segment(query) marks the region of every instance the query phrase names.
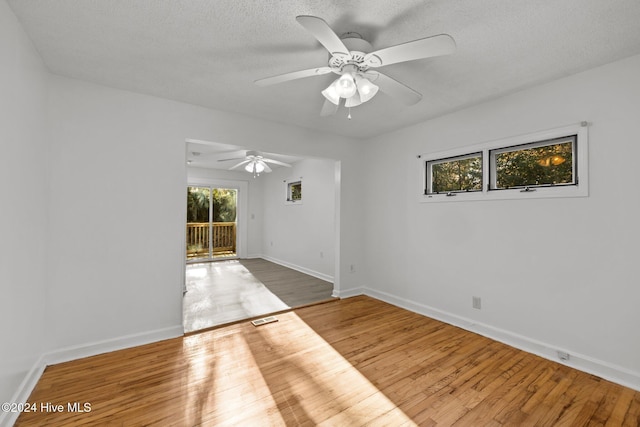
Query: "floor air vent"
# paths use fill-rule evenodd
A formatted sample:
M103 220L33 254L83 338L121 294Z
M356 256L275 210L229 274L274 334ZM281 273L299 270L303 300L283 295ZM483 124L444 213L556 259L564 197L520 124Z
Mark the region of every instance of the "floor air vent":
M279 320L274 316L270 316L264 318L253 320L251 323L255 326L260 326L269 323L277 322Z

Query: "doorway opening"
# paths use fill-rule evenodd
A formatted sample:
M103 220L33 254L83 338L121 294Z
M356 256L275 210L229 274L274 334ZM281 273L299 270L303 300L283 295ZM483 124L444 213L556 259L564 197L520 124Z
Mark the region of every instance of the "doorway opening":
M186 257L186 263L209 261L224 259L237 258L237 220L238 190L231 188L220 188L212 186L188 186L187 191Z

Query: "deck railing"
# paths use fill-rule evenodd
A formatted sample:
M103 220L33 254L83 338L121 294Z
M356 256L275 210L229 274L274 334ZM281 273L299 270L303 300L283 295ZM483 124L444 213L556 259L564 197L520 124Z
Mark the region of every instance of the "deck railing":
M210 240L209 237L210 230L212 230L212 249L213 254L225 252L236 252L236 222L218 222L210 223L206 222L204 223L187 223L186 232L187 258L191 258L204 256L208 256Z

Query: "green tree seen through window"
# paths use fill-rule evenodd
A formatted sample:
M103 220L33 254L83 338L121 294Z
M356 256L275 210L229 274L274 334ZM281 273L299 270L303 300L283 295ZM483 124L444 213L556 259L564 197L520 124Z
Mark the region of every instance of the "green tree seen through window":
M433 164L431 168L432 187L431 192L436 193L458 191L477 191L482 189L482 158L479 156L460 159L456 159L449 161Z
M573 184L573 142L569 141L557 144L498 153L495 157L496 167L496 188L506 188L541 185Z
M237 190L233 189L229 189L213 188L212 193L208 187L188 187L187 198L187 222L191 223L195 223L209 222L209 215L210 201L212 198L213 204L213 215L212 222L235 222L236 218Z

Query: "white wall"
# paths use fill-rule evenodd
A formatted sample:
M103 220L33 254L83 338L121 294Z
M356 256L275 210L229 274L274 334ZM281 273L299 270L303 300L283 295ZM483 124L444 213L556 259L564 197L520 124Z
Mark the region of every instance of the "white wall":
M43 351L47 329L45 320L46 276L47 170L47 145L45 127L46 95L46 70L27 36L23 32L15 16L4 1L0 1L0 111L0 322L2 329L0 340L0 402L11 401L13 394Z
M181 329L186 170L184 141L188 138L251 146L256 149L293 155L336 158L349 167L340 184L346 193L356 193L360 180L358 167L359 141L109 88L48 74L5 2L0 2L0 23L1 85L0 114L2 208L0 250L0 277L3 294L0 313L5 330L0 349L0 397L8 401L17 389L28 394L30 386L18 387L24 378L35 382L40 365L178 334ZM359 246L362 235L357 205L348 200L341 204L342 221L348 225L340 234L339 251L344 258L343 265L363 262ZM360 274L344 275L341 285L346 289L360 288ZM253 247L260 248L259 239L253 239Z
M181 324L182 243L184 230L185 140L190 138L251 147L263 151L340 160L339 215L335 220L340 231L336 254L341 266L333 275L339 280L338 294L347 294L366 285L375 295L432 308L443 314L569 351L639 377L640 349L636 328L640 322L637 251L640 200L637 196L635 164L640 155L636 126L640 105L640 57L634 57L367 141L358 141L48 75L5 1L0 3L0 193L3 201L0 210L0 320L4 326L0 350L0 396L8 401L29 368L46 352L156 331L177 330ZM415 196L416 180L415 155L574 123L590 120L590 197L578 199L524 200L419 204ZM471 310L472 294L483 297L483 310Z
M526 344L550 355L557 348L567 350L581 362L603 372L611 368L620 379L640 388L640 341L638 337L640 289L639 278L640 202L638 183L640 92L640 55L470 108L372 140L366 162L370 166L367 181L364 249L368 270L368 286L372 294L457 321L472 329L476 327ZM441 203L419 203L416 194L419 181L416 154L444 150L581 122L589 120L590 190L589 198L520 200ZM482 297L482 311L472 309L472 296Z
M248 173L235 171L189 167L188 166L187 171L188 180L227 181L242 182L246 183L248 189L247 200L247 257L251 258L260 256L262 249L262 231L263 227L262 220L262 179L254 179Z
M50 90L51 158L51 268L49 275L49 348L58 348L181 326L182 246L185 217L185 140L189 138L238 145L250 145L259 150L314 157L336 156L347 165L348 173L342 175L344 195L358 192L358 143L348 139L202 108L59 77L52 77ZM343 231L340 243L345 265L360 261L361 232L358 208L348 201L342 204ZM343 277L342 284L351 288L360 286L357 273Z
M335 265L335 169L336 165L335 161L319 159L305 159L293 164L292 168L278 168L271 173L262 175L257 179L264 179L263 189L264 224L262 253L266 259L272 260L329 281L333 281ZM302 203L286 203L287 182L302 180Z

